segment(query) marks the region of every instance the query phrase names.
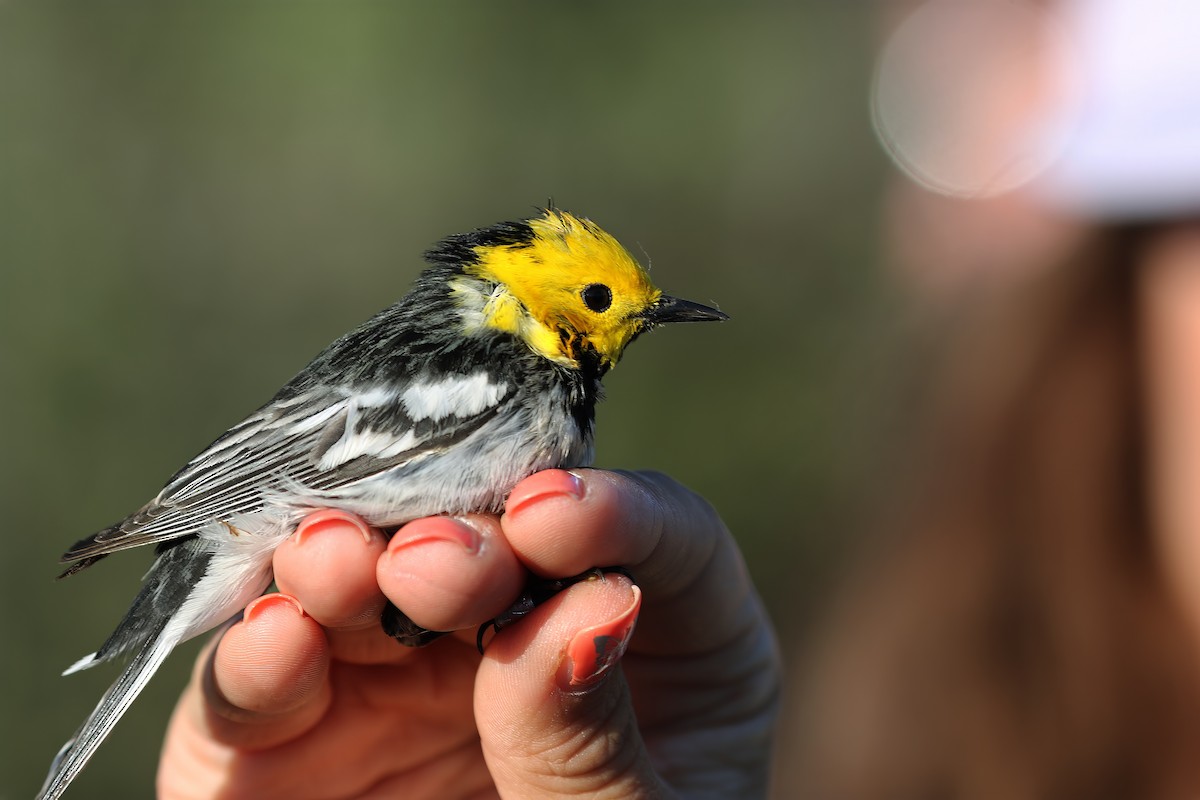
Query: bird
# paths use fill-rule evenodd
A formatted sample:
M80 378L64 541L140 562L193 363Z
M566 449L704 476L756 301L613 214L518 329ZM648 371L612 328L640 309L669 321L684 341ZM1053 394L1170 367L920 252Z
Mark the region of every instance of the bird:
M714 308L664 294L626 248L591 220L550 205L526 219L502 222L445 238L425 253L426 265L407 295L330 344L267 402L181 467L150 502L120 521L77 542L61 557L66 578L117 552L152 544L156 556L125 616L99 648L66 669L64 676L121 657L128 663L80 728L58 753L38 797L45 800L61 797L176 645L231 620L272 584L271 554L308 512L331 507L357 514L371 525L390 530L425 515L501 512L508 493L519 480L544 469L588 466L593 458L595 406L602 396L601 380L637 336L666 323L727 320L729 316ZM384 613L384 627L404 644L423 645L439 634L416 627L397 609Z

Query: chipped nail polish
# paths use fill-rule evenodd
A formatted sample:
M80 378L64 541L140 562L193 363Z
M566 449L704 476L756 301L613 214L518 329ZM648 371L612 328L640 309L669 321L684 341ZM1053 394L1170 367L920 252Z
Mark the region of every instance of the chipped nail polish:
M582 630L571 641L566 651L568 682L567 689L574 691L584 690L599 683L620 660L624 654L632 637L640 608L642 595L639 586L632 585L633 599L629 607L614 619Z

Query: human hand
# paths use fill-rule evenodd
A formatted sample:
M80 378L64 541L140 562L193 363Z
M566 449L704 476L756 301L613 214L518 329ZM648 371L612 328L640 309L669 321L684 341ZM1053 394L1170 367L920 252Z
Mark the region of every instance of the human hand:
M602 792L611 797L685 796L748 797L765 795L770 737L778 702L780 672L773 635L732 538L713 510L697 496L663 475L551 470L530 477L515 487L502 517L430 518L404 525L390 540L349 515L327 510L310 515L274 555L278 593L259 598L201 657L169 726L158 777L159 796L166 798L359 797L558 797ZM526 569L545 576L573 576L597 564L626 564L639 585L616 573L570 587L491 639L482 658L475 649L475 627L507 609L525 581ZM424 628L465 630L418 650L402 647L382 633L378 620L387 597Z

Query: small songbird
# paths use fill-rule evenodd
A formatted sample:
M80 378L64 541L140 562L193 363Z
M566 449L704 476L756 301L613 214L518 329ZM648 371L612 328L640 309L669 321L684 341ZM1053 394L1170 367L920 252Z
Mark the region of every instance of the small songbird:
M500 511L513 485L543 468L586 466L592 458L594 408L601 395L601 379L636 336L666 322L726 320L722 311L664 295L632 256L613 237L588 220L551 207L532 219L502 223L445 239L426 254L428 264L407 296L329 346L264 405L186 464L149 503L121 521L76 543L62 557L71 575L118 551L154 544L156 559L123 620L98 650L67 669L68 674L125 655L129 664L54 762L39 798L59 798L175 646L232 618L271 585L273 552L307 513L324 507L357 513L374 526L388 529L427 515ZM388 631L410 645L433 638L393 609Z

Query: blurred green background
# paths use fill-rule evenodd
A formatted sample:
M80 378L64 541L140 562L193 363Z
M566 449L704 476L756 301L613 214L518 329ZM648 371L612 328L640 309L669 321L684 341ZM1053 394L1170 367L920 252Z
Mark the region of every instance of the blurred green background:
M0 351L4 436L0 498L5 520L0 573L4 641L0 677L0 798L31 797L53 755L117 673L111 665L65 679L57 673L103 641L133 595L150 553L132 553L56 585L57 557L70 543L143 504L178 466L265 399L331 339L406 292L426 247L445 234L527 214L547 198L596 220L653 263L655 280L670 292L719 305L734 317L725 325L668 330L639 341L608 382L610 399L599 410L598 464L667 470L711 499L733 528L789 647L800 642L849 543L875 450L892 367L894 303L876 268L877 200L885 169L871 135L866 102L873 42L869 6L855 3L320 3L316 2L68 3L0 2ZM75 797L149 797L162 730L198 644L172 658L72 790Z

